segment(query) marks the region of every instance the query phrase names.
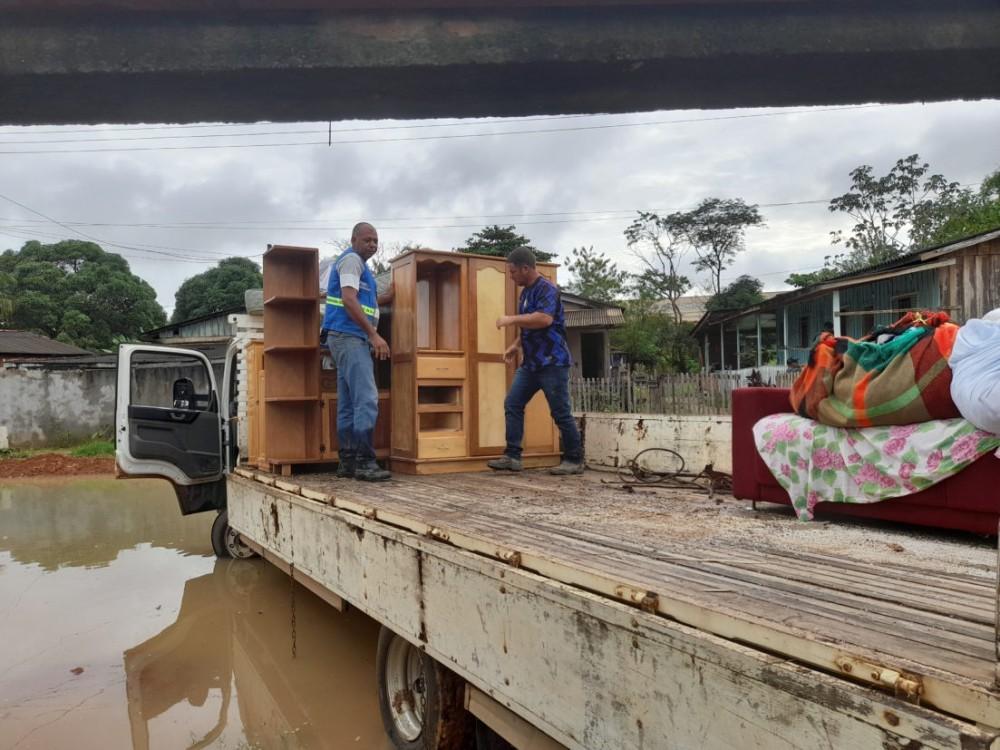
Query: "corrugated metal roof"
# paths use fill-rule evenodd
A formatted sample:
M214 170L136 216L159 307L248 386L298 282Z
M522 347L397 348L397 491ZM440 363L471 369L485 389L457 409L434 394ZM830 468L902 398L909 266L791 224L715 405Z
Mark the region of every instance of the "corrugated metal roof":
M72 345L65 344L31 332L15 330L0 330L0 356L62 356L85 355L91 353L86 350Z
M614 327L624 325L624 315L621 309L616 307L607 308L565 310L565 320L567 328L594 327Z

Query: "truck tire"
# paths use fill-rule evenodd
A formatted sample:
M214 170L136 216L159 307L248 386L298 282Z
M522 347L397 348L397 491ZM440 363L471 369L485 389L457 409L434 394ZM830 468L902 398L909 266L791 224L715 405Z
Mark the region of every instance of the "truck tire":
M238 533L228 525L228 511L224 508L217 516L212 526L211 533L211 541L213 550L218 558L248 559L257 555L248 546L243 543Z
M475 738L474 720L464 707L464 681L418 648L383 626L379 635L376 662L379 708L384 729L397 750L462 750L474 746Z

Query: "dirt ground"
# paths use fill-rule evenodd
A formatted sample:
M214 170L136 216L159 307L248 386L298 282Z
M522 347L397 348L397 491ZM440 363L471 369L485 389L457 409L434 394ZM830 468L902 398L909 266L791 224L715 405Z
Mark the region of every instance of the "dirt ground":
M110 474L114 472L114 459L110 457L84 457L80 458L54 453L34 455L28 458L0 460L0 479L27 477L92 475L99 474Z

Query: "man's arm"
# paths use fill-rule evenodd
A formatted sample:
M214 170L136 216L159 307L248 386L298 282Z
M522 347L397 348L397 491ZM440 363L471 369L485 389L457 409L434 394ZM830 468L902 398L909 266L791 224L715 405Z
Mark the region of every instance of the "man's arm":
M341 294L344 307L351 319L365 331L373 347L377 359L383 360L390 357L390 352L388 344L379 334L361 307L358 297L358 290L349 286L342 286Z
M394 285L391 281L389 288L383 293L377 297L377 304L380 306L387 305L391 305L394 299Z
M534 312L507 316L503 316L497 319L496 324L497 328L501 328L509 326L518 326L519 328L536 329L541 329L546 328L552 325L554 319L552 315L539 311Z

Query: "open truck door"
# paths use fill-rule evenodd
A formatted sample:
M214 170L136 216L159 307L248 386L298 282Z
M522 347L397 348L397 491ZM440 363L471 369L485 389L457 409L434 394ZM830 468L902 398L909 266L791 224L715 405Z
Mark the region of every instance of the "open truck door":
M205 355L197 351L167 347L135 345L123 345L119 347L116 408L116 473L120 478L159 477L170 481L174 487L182 514L224 509L226 504L224 409L211 364Z

